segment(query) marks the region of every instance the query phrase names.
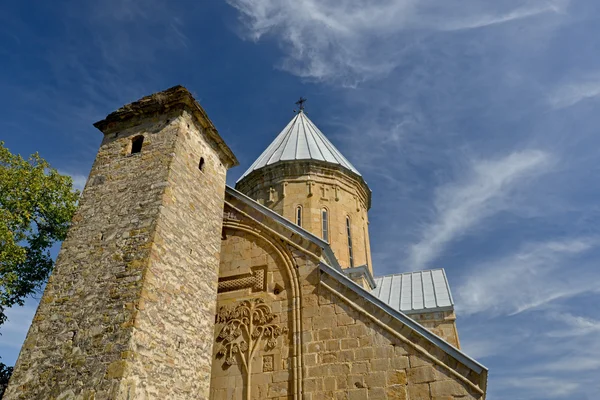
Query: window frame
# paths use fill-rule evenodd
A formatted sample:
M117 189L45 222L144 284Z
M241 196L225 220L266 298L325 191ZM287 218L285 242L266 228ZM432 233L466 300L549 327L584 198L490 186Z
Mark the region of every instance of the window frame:
M300 205L298 205L295 210L296 216L295 214L296 220L296 225L299 225L297 226L302 227L303 213L303 207Z
M350 216L346 215L346 226L348 245L349 262L349 266L350 268L354 267L354 262L353 251L352 240L351 225L351 221Z
M329 212L327 208L323 207L321 210L321 227L322 239L327 242L329 242Z

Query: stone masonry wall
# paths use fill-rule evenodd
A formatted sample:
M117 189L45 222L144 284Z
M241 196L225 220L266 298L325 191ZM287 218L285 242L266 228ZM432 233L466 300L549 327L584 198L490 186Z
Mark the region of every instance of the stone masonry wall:
M212 342L205 339L213 333L220 250L220 243L226 168L217 153L195 125L188 112L170 123L177 138L173 151L169 174L154 238L140 303L140 311L133 322L135 327L129 353L124 357L130 366L125 372L122 393L130 398L183 399L195 399L208 398L212 357ZM198 169L201 157L205 160L203 172Z
M298 162L294 163L282 163L267 167L247 177L237 184L238 189L261 204L268 207L296 224L296 210L298 206L302 207L302 227L322 239L322 209L328 209L329 223L328 241L341 266L346 268L351 266L346 225L346 217L350 217L353 260L353 267L367 265L373 275L370 249L368 211L370 194L363 183L340 169L331 167L326 167L316 162Z
M288 331L275 339L274 346L268 346L267 338L258 339L256 352L249 361L250 380L239 354L234 354L234 362L230 365L227 354L219 355L219 351L225 344L219 336L225 324L216 324L215 337L214 359L211 377L211 400L233 400L249 398L258 400L273 398L278 399L292 393L290 350L292 327L290 288L289 281L279 266L283 262L276 252L265 240L246 232L225 228L227 239L223 240L220 274L220 280L227 279L228 286L223 288L218 295L218 310L222 307L232 308L244 301L253 301L257 299L263 300L274 316L273 323ZM243 277L256 268L263 268L266 273L263 289L244 287Z
M317 293L305 290L303 300L303 352L305 371L305 399L400 399L425 400L482 399L482 394L473 387L478 387L481 377L456 361L447 357L441 357L438 349L430 348L442 362L436 363L418 348L427 349L427 343L396 321L377 311L359 295L349 290L324 274L320 279ZM384 329L375 320L381 321L392 329ZM401 334L393 334L394 329ZM454 374L450 370L460 371ZM312 274L319 275L318 270Z
M445 311L443 312L415 313L408 316L413 319L438 336L439 336L460 350L460 343L456 326L456 314L452 311Z
M211 400L264 399L362 399L466 400L483 398L482 382L485 378L462 364L382 310L369 303L361 296L320 271L317 258L302 250L292 245L293 235L283 239L277 236L275 224L248 209L243 209L254 219L233 224L229 218L237 218L226 206L226 238L223 242L220 275L220 280L243 276L250 269L263 265L269 266L266 291L252 292L249 287L218 294L218 306L230 306L255 298L261 298L277 317L277 324L288 329L288 333L278 337L273 348L259 347L253 361L252 376L249 382L237 352L233 354L232 364L227 364L227 354L219 355L219 345L223 343L223 324L217 320L211 392ZM291 283L285 271L286 262L269 244L286 243L285 252L292 259L300 294L297 298L291 290ZM291 368L294 342L299 343L302 363L300 374ZM300 305L301 324L295 327L292 323L294 305ZM254 225L255 235L232 227L236 226ZM292 380L301 376L300 388L296 390ZM227 280L228 287L232 288L231 281ZM241 210L243 205L236 204Z
M214 146L187 112L178 107L147 117L138 114L133 121L109 124L68 235L64 243L22 349L6 394L5 399L79 399L208 398L212 342L204 340L212 335L226 167L220 161ZM143 135L145 139L141 153L129 155L132 137ZM167 93L146 101L155 105L169 99ZM197 170L200 156L206 159L205 172Z

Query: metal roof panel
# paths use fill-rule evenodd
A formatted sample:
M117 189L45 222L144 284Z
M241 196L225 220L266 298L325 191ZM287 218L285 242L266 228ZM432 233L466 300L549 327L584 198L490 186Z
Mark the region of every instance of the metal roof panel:
M442 310L451 310L454 306L447 279L443 269L435 269L382 276L374 278L377 287L370 293L396 310L409 313L441 311Z
M291 120L275 139L239 179L238 182L252 172L264 167L281 161L300 160L317 160L339 165L347 169L360 176L360 173L356 169L309 119L304 112L301 111Z

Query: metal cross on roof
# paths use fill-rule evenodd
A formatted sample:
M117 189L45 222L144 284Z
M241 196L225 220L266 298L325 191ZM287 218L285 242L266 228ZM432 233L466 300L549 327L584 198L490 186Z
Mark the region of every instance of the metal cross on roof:
M304 104L307 100L308 99L304 98L301 96L299 100L294 104L297 104L299 106L299 110L302 111L304 110Z

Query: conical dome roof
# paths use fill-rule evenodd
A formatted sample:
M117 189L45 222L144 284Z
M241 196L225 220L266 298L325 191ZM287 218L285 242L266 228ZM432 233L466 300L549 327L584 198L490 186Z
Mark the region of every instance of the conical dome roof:
M317 160L339 165L347 169L360 176L361 175L357 170L334 146L306 115L303 111L300 111L288 124L267 148L240 178L238 182L254 171L264 167L281 161L302 160Z

